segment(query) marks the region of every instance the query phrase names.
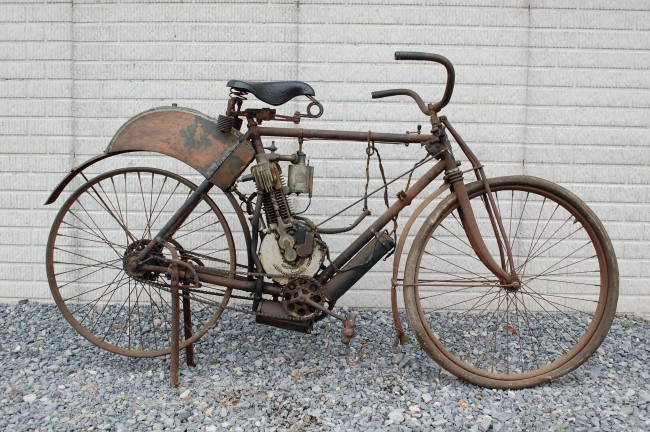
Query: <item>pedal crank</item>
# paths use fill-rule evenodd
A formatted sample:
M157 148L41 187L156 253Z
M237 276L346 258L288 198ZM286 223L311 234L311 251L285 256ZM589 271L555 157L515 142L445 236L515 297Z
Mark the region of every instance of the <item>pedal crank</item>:
M327 314L337 319L343 323L342 338L342 342L347 346L349 346L350 341L357 335L356 330L356 323L355 323L357 315L356 313L350 313L345 316L340 315L307 298L303 298L302 301L306 304L311 306L316 309L320 310L322 313Z

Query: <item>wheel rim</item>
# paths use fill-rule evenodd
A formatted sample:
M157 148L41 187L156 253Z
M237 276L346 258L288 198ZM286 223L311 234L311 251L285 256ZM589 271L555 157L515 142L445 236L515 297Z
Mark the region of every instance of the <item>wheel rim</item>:
M577 356L594 351L604 336L601 325L607 304L609 276L603 248L584 211L571 205L561 196L537 185L517 185L517 191L508 190L514 185L506 183L493 187L508 237L511 241L516 270L521 282L521 289L506 289L474 256L462 230L456 210L447 209L444 221L429 227L415 270L414 287L419 317L426 322L425 330L445 363L452 362L457 372L465 371L488 380L513 382L547 375L549 379L572 370L586 360L588 356ZM485 208L480 202L480 188L473 188L472 204L483 233L492 232ZM495 257L500 256L494 238L485 241Z
M139 357L150 357L169 353L171 342L171 298L169 282L162 274L135 273L130 270L129 261L160 229L197 186L178 175L156 169L134 168L112 171L87 182L67 200L54 222L48 243L46 265L52 294L63 315L79 333L100 347L120 354ZM234 275L236 257L232 235L223 214L211 199L205 195L169 241L179 252L182 258L196 264L209 259L207 265L223 269L226 274ZM192 337L181 341L181 348L197 340L216 322L227 303L231 290L218 287L202 286L198 289L186 288L180 290L190 300L191 322L185 327L192 332ZM161 263L170 256L164 247L159 253ZM185 329L182 321L180 327L181 340Z

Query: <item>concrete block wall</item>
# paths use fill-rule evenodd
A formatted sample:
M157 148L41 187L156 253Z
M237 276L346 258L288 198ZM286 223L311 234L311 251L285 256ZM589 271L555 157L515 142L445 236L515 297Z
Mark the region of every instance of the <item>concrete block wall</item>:
M416 0L248 1L181 1L96 0L54 1L4 0L0 6L0 232L0 300L27 298L50 301L43 260L49 226L64 197L51 207L42 206L48 194L71 168L103 150L118 127L129 117L146 109L175 102L215 117L225 109L227 79L268 80L301 80L312 84L326 111L321 119L304 121L304 127L403 132L427 121L408 98L371 100L370 91L391 88L411 88L429 100L441 96L444 70L438 66L393 61L394 50L430 51L447 56L456 65L456 88L446 114L485 165L489 176L523 173L544 177L568 187L589 203L604 222L614 242L621 273L620 312L650 312L650 150L650 4L644 0L622 0L614 3L601 0L442 0L434 3ZM351 204L364 190L365 144L309 142L304 146L316 171L316 198L307 215L321 221L336 208ZM383 263L346 296L348 305L388 306L390 263ZM423 156L416 147L381 146L380 150L388 176L402 173ZM197 179L189 169L163 157L147 157L111 159L91 168L91 174L113 166L144 164L175 170ZM353 232L327 241L335 254L355 236ZM295 100L281 108L288 114L307 105ZM371 209L378 215L384 203L380 195L371 199ZM371 188L380 186L377 167L373 160ZM294 150L296 142L277 140L281 150ZM361 209L347 211L342 223L349 223ZM391 189L391 196L405 185L399 181Z

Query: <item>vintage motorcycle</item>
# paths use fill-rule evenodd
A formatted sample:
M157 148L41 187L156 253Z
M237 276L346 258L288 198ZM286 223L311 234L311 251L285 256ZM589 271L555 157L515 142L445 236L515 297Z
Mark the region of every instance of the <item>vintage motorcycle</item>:
M572 193L551 182L528 176L486 177L483 166L440 110L450 102L455 78L452 62L440 55L415 52L396 52L397 60L423 60L443 64L448 75L442 100L428 104L412 90L400 89L372 92L372 98L410 96L430 122L430 133L386 133L270 127L263 125L274 120L299 124L303 118L319 118L324 112L310 84L294 81L266 82L229 81L230 94L225 114L215 119L191 109L174 106L156 108L134 116L118 130L105 152L74 168L49 197L47 204L55 202L73 179L81 175L87 182L69 196L54 221L47 245L46 264L51 293L64 316L82 336L102 348L123 355L144 357L172 354L172 384L178 384L179 349L186 349L188 363L193 363L192 344L214 326L226 308L252 313L256 322L308 333L320 319L330 317L342 323L342 341L347 344L355 335L355 314L341 315L335 309L336 302L380 260L392 253L394 263L390 289L396 333L403 343L405 335L397 307L397 290L402 288L408 321L421 347L448 372L477 385L493 388L524 388L567 374L587 360L603 341L614 318L618 293L618 269L611 242L596 215ZM365 192L355 204L366 204L353 224L339 228L322 226L352 206L323 221L313 221L293 210L290 199L295 195L312 198L314 167L308 164L304 143L329 140L359 142L366 146L367 157L378 159L384 185L369 193L367 168ZM116 169L89 179L84 171L102 159L133 152L155 152L184 162L206 178L198 185L172 172L148 167ZM420 147L423 157L390 182L385 177L377 144ZM387 208L344 250L332 259L326 238L358 227L369 215L367 197L383 192ZM301 95L309 100L306 112L283 116L270 107L243 108L250 95L271 106L280 106ZM418 205L397 238L397 216L441 174L444 181ZM299 149L293 154L279 154L275 145L264 147L263 137L295 138ZM392 204L388 203L387 186L400 178L409 180ZM453 154L449 133L472 166L464 170ZM409 231L424 213L421 227L409 246ZM409 252L401 278L400 261L404 252ZM476 176L476 181L465 183L467 173ZM445 194L432 210L431 203Z

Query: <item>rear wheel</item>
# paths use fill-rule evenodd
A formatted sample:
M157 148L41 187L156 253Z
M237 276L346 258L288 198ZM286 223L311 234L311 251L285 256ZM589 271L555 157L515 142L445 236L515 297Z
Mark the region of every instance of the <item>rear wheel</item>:
M137 272L130 263L196 188L195 184L173 173L151 168L129 168L107 172L85 183L66 201L53 223L47 246L46 267L52 295L65 318L84 337L101 348L120 354L137 357L150 357L171 353L172 305L169 278L163 273ZM235 248L231 232L222 212L212 199L204 194L198 204L175 232L169 242L184 260L194 265L204 265L222 270L224 275L234 276L236 263ZM182 284L180 302L191 312L191 318L184 329L181 317L180 334L191 331L192 337L180 341L181 349L197 340L217 321L229 299L232 290L217 286L203 285L197 289ZM171 257L170 252L162 248L152 253L148 264L166 265Z
M473 251L460 222L458 201L453 194L443 200L425 222L417 236L407 261L404 294L409 321L421 345L433 359L449 372L477 385L493 388L524 388L564 375L584 363L603 341L614 318L618 294L618 270L612 245L601 223L592 211L573 194L553 183L532 177L517 176L493 179L489 181L512 250L514 265L521 287L504 284L482 264ZM498 263L500 254L485 205L485 191L481 181L467 185L471 205L488 248Z

